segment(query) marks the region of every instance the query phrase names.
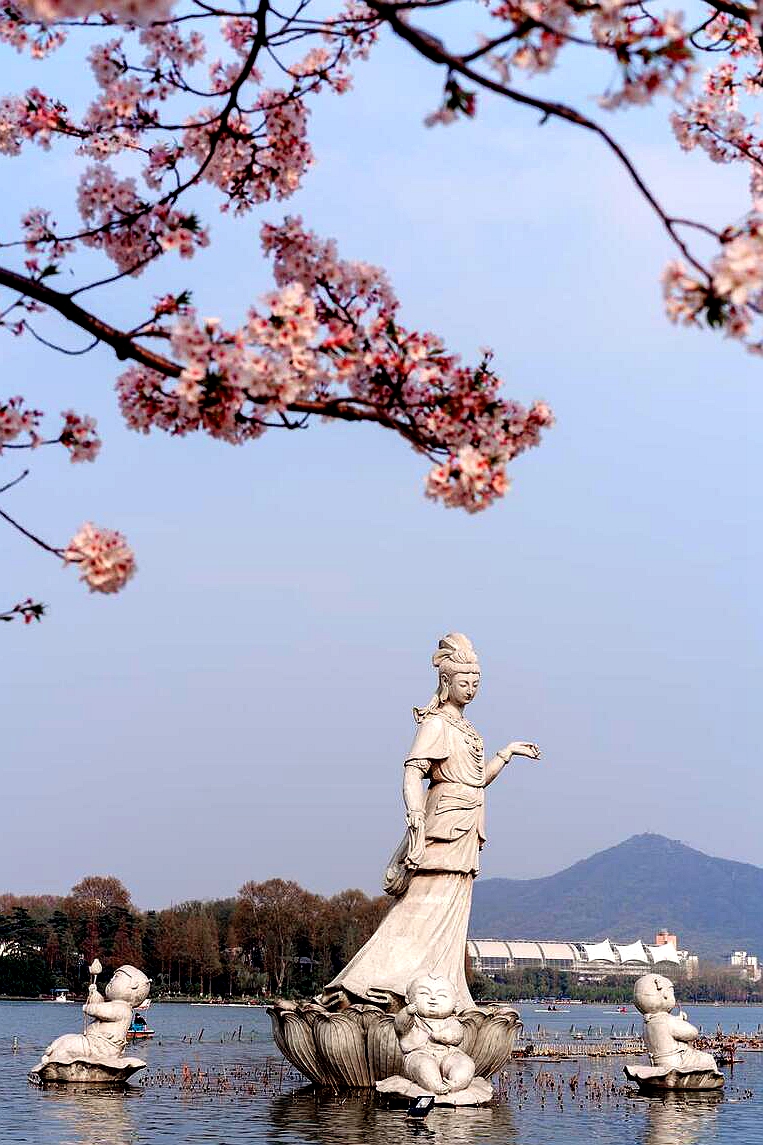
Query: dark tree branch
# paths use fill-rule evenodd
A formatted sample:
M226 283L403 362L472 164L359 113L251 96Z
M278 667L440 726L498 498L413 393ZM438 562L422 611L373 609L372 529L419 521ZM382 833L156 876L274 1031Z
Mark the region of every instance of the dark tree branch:
M54 290L40 282L9 269L0 267L0 286L5 286L50 307L77 326L91 334L94 338L111 346L120 360L131 359L168 377L179 377L182 368L168 359L144 348L129 338L126 334L85 310L68 295Z
M59 557L63 557L64 549L54 547L33 534L21 525L3 510L0 508L0 516L27 538L49 553Z
M693 255L676 230L675 221L664 209L630 158L613 136L597 123L566 104L534 97L510 87L471 67L464 57L451 54L439 40L425 31L414 27L401 17L396 5L382 0L366 0L368 6L387 22L394 32L413 47L420 55L479 86L512 101L535 109L543 114L543 122L549 118L557 118L589 131L599 137L623 165L641 195L659 218L671 239L685 257L704 277L709 279L708 271Z
M18 484L28 476L29 470L25 470L16 478L0 488L0 494L4 493L13 487Z

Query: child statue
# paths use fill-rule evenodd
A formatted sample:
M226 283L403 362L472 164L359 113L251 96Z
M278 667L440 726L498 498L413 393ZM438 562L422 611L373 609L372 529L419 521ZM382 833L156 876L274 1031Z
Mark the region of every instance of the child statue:
M667 977L647 973L634 983L634 999L636 1007L644 1016L644 1038L651 1065L647 1067L625 1067L626 1076L635 1081L644 1089L716 1089L722 1087L724 1079L712 1054L694 1049L691 1043L699 1037L699 1030L689 1022L683 1010L675 1017L672 1012L676 1005L673 983Z
M457 997L455 989L447 978L427 975L415 979L409 986L406 995L407 1005L395 1015L394 1024L403 1058L403 1073L406 1078L433 1094L442 1094L467 1088L475 1075L474 1062L457 1047L463 1041L463 1025L455 1015Z
M409 1097L431 1094L441 1103L456 1104L480 1104L492 1099L492 1086L485 1078L475 1078L475 1062L459 1048L464 1038L464 1026L455 1013L458 999L456 987L445 977L428 974L414 978L406 990L406 1005L394 1016L394 1026L403 1060L403 1077L393 1077L376 1083L379 1092Z
M150 978L134 967L125 965L116 970L101 996L95 981L90 985L83 1013L88 1018L93 1019L83 1034L67 1034L59 1037L47 1047L40 1061L30 1073L30 1080L97 1082L113 1080L122 1081L147 1064L139 1059L122 1057L127 1041L127 1033L132 1021L133 1009L146 1000L150 990Z

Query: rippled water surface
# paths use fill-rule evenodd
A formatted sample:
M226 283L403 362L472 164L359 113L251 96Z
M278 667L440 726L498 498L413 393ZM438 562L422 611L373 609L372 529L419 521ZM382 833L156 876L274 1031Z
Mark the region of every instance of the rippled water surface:
M724 1098L709 1096L664 1101L630 1096L622 1075L623 1058L561 1062L515 1061L502 1077L500 1099L488 1108L433 1111L423 1124L410 1121L401 1110L383 1107L372 1096L320 1097L302 1087L302 1079L284 1065L271 1039L267 1015L260 1009L155 1004L148 1013L157 1036L131 1050L149 1062L144 1081L123 1092L81 1092L67 1086L41 1090L27 1083L27 1073L47 1043L60 1033L78 1031L81 1021L79 1006L41 1003L0 1003L0 1143L19 1145L162 1145L169 1142L226 1145L277 1142L281 1145L414 1145L506 1145L700 1145L763 1145L763 1053L747 1053L729 1076ZM626 1034L637 1015L611 1015L611 1007L574 1007L569 1014L539 1012L527 1005L521 1014L528 1030L550 1041L556 1033L565 1042L572 1023L579 1031L591 1026ZM688 1016L710 1032L720 1023L726 1029L755 1030L763 1021L763 1008L692 1007Z

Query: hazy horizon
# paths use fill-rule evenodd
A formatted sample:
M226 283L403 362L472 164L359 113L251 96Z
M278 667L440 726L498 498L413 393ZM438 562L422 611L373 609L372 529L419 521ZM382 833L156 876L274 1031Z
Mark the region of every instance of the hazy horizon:
M586 855L582 855L560 869L551 870L521 879L509 875L493 874L479 877L481 884L489 881L509 879L518 882L525 882L539 880L563 873L573 867L604 852L615 849L636 839L647 836L683 845L707 857L744 866L749 866L757 870L763 869L755 864L719 855L694 847L689 843L652 832L644 832L633 835ZM190 895L186 898L159 903L133 902L137 908L144 911L153 910L161 910L187 902L223 900L236 897L237 891L224 894L210 894L203 897ZM359 889L352 882L323 891L319 891L303 880L295 879L305 890L328 897L346 890ZM11 888L0 888L0 894L8 893L23 897L27 895L59 893L50 891L18 890ZM112 871L96 870L81 873L81 879L88 875L105 876L117 874ZM373 896L383 894L381 884L376 890L372 888L364 892ZM275 878L282 877L277 872L268 877ZM61 893L65 896L71 888Z

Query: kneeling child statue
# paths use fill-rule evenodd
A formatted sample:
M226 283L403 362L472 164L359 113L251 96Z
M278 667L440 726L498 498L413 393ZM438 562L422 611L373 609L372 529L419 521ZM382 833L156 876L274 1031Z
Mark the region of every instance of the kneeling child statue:
M650 1066L625 1067L626 1076L644 1090L696 1090L719 1089L725 1083L712 1054L695 1049L692 1045L699 1035L698 1029L689 1022L682 1011L675 1017L671 1012L676 1006L673 984L667 977L648 973L634 983L634 1002L644 1017L644 1039L650 1060Z

